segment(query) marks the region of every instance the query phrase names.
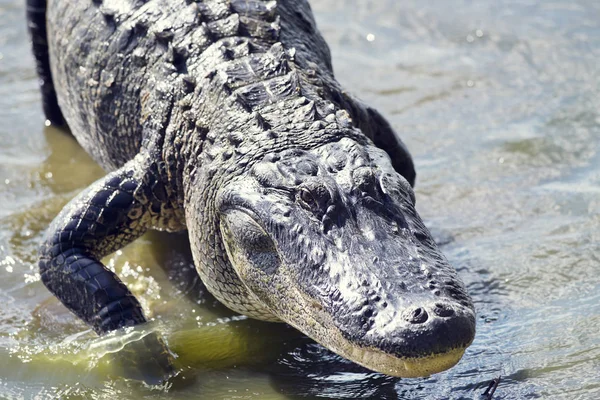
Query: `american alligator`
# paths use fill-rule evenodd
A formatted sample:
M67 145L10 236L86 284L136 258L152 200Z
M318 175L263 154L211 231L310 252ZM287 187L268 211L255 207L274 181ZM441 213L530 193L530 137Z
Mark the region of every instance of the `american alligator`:
M64 208L48 229L41 249L39 266L42 281L52 293L99 334L147 322L139 303L117 276L98 261L151 229L188 230L197 272L211 293L231 310L262 320L286 322L336 353L373 370L401 377L426 376L456 365L475 336L475 314L471 298L415 210L415 174L411 155L380 113L345 93L334 78L329 49L318 31L307 0L50 0L28 0L28 12L47 119L60 124L64 120L80 144L109 174L87 188Z

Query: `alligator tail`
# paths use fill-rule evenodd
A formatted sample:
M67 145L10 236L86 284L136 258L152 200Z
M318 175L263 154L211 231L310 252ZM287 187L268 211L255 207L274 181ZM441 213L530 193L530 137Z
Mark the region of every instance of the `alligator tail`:
M47 119L52 125L61 126L65 125L65 121L57 101L57 96L54 87L50 67L46 23L46 10L47 0L27 0L27 11L28 29L31 37L32 43L33 54L35 58L37 72L39 79L44 112Z

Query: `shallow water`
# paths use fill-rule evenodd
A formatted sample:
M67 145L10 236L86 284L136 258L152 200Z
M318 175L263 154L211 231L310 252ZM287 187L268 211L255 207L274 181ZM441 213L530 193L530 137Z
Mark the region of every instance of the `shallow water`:
M420 213L440 238L450 239L443 249L469 287L478 311L478 335L461 362L450 371L424 379L396 379L369 372L339 358L286 327L247 320L228 311L206 295L192 272L184 237L149 234L107 260L131 287L156 319L155 326L181 356L178 363L187 367L183 379L168 387L150 387L124 378L106 353L121 346L99 340L51 298L36 276L35 251L44 229L65 202L103 173L69 136L45 127L26 35L22 0L0 0L0 399L45 398L289 399L293 398L480 399L491 378L502 377L495 399L600 399L600 62L600 3L594 0L480 0L324 0L312 2L319 25L332 49L337 77L347 88L384 112L412 151L418 168L417 200Z

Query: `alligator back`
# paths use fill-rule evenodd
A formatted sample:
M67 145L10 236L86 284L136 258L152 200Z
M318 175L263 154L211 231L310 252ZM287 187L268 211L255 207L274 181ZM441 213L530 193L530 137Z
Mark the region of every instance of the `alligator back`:
M89 0L83 1L51 0L47 18L51 66L60 106L73 133L84 148L106 169L116 169L138 153L148 126L147 121L152 118L159 126L154 131L163 131L169 122L169 111L184 93L161 97L161 87L180 88L184 92L191 82L216 73L227 63L240 66L227 69L237 72L236 80L260 80L279 71L252 70L251 59L233 60L236 46L248 46L247 53L264 52L277 42L296 51L296 62L332 80L329 50L316 28L306 1L256 1L239 0L194 2L181 0Z

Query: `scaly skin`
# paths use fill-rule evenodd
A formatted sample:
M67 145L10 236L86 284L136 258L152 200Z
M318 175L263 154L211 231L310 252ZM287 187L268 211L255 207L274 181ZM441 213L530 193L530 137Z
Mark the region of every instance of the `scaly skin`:
M413 188L415 174L410 154L380 114L347 95L334 79L328 47L316 29L307 1L211 0L203 1L167 0L50 0L46 11L51 73L60 109L77 140L110 173L71 202L52 223L41 251L40 269L43 282L68 307L100 334L146 321L138 303L123 284L98 259L132 241L148 229L188 230L198 273L214 296L233 310L260 319L287 322L334 351L372 369L398 376L420 376L440 371L454 365L473 339L475 328L473 305L461 282L435 244L415 210ZM44 67L43 51L36 52L38 63ZM45 91L45 103L52 103L52 91Z

